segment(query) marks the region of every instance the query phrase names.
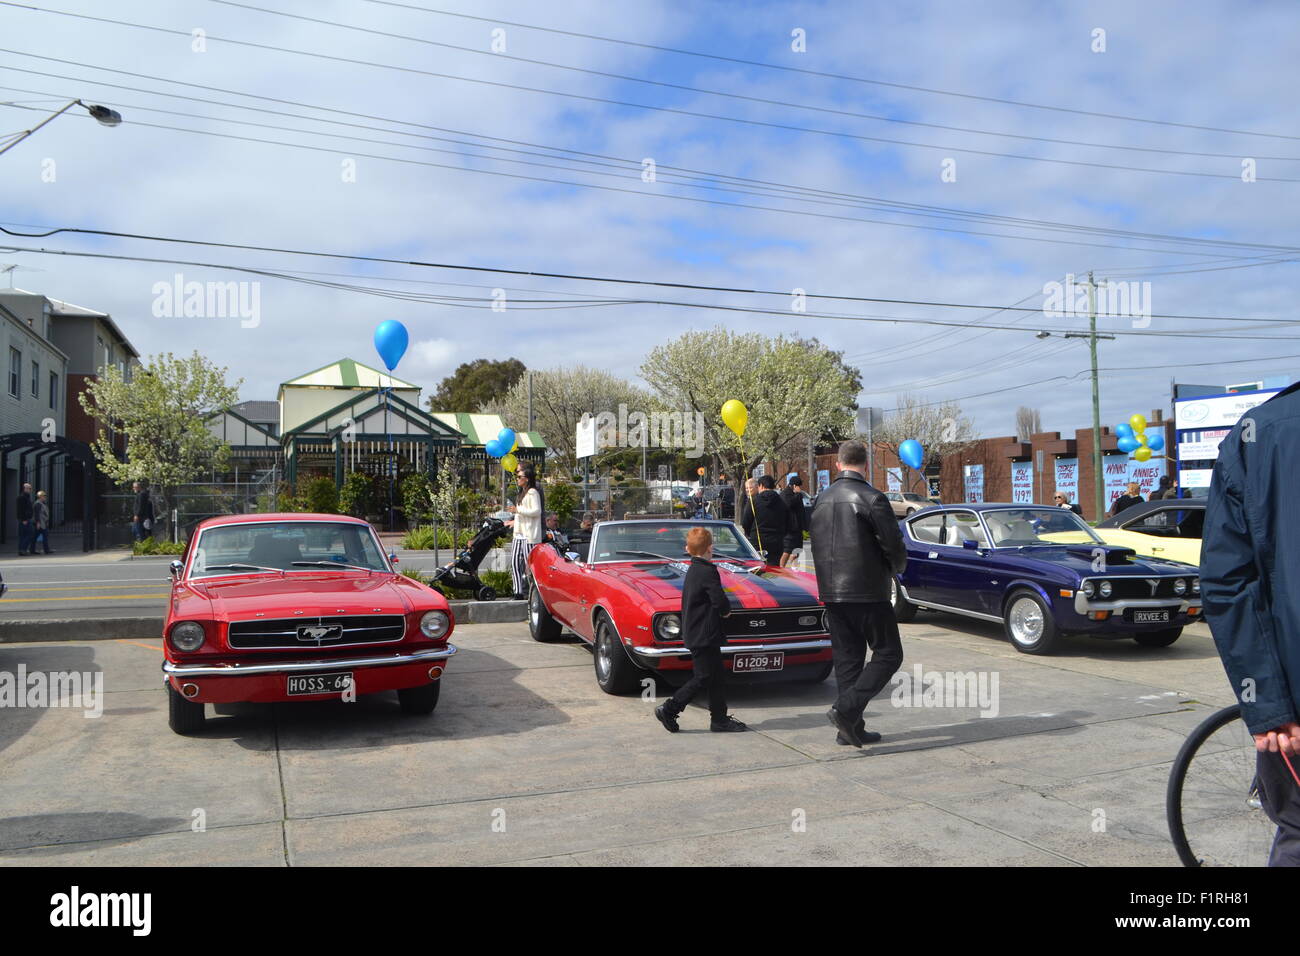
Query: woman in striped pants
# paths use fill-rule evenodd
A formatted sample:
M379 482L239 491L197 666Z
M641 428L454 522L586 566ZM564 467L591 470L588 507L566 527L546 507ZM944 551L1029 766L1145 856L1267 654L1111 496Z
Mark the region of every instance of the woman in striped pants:
M508 510L515 514L515 518L505 524L514 528L511 556L511 570L516 600L526 598L528 590L528 555L532 548L542 540L542 527L543 503L541 490L538 486L533 465L522 465L516 472L516 479L519 490L518 505L509 505Z

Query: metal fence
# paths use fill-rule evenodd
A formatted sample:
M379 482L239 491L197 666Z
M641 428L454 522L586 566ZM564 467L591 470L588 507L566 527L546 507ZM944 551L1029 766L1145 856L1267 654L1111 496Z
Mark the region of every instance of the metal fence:
M276 476L269 472L265 475L252 477L247 481L194 483L178 486L168 498L156 489L151 492L155 517L151 535L155 539L173 541L186 540L192 527L204 518L227 514L242 514L274 511L276 506ZM112 492L101 496L99 506L98 547L110 547L130 543L135 501L134 492Z

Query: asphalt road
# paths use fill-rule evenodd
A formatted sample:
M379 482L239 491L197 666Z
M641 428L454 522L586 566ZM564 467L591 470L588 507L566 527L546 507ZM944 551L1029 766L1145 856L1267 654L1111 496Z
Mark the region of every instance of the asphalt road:
M0 644L0 670L80 671L103 674L106 704L99 718L68 709L0 709L0 755L7 783L0 791L0 864L441 864L715 864L1174 865L1164 820L1164 788L1170 764L1188 730L1232 696L1205 627L1198 624L1170 649L1147 649L1133 643L1074 640L1056 657L1029 657L1011 649L996 626L925 612L903 628L907 671L972 671L998 681L996 714L954 706L907 706L883 696L868 709L868 726L885 734L881 743L860 752L838 746L824 716L834 684L755 684L732 687L731 710L755 732L720 736L706 732L707 712L695 705L682 717L683 733L669 736L653 718L651 699L606 696L595 686L589 650L572 640L537 645L522 624L461 626L437 711L429 717L402 717L391 694L345 702L223 707L200 737L180 738L167 728L156 638L67 644Z

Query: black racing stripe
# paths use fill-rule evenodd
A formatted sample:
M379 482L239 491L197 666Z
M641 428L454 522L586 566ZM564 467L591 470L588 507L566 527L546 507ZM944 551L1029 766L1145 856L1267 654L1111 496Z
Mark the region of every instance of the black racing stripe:
M748 579L753 581L755 585L763 590L783 607L797 607L820 603L817 597L809 592L805 587L791 581L780 572L767 571L749 573Z

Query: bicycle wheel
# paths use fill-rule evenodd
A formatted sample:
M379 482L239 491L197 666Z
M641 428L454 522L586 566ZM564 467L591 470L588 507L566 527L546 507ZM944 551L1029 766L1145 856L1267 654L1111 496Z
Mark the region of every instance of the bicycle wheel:
M1171 836L1181 862L1187 867L1212 866L1265 866L1276 829L1262 809L1255 779L1256 755L1253 739L1240 717L1240 706L1234 705L1214 713L1193 730L1180 749L1172 767L1167 788L1167 819Z

